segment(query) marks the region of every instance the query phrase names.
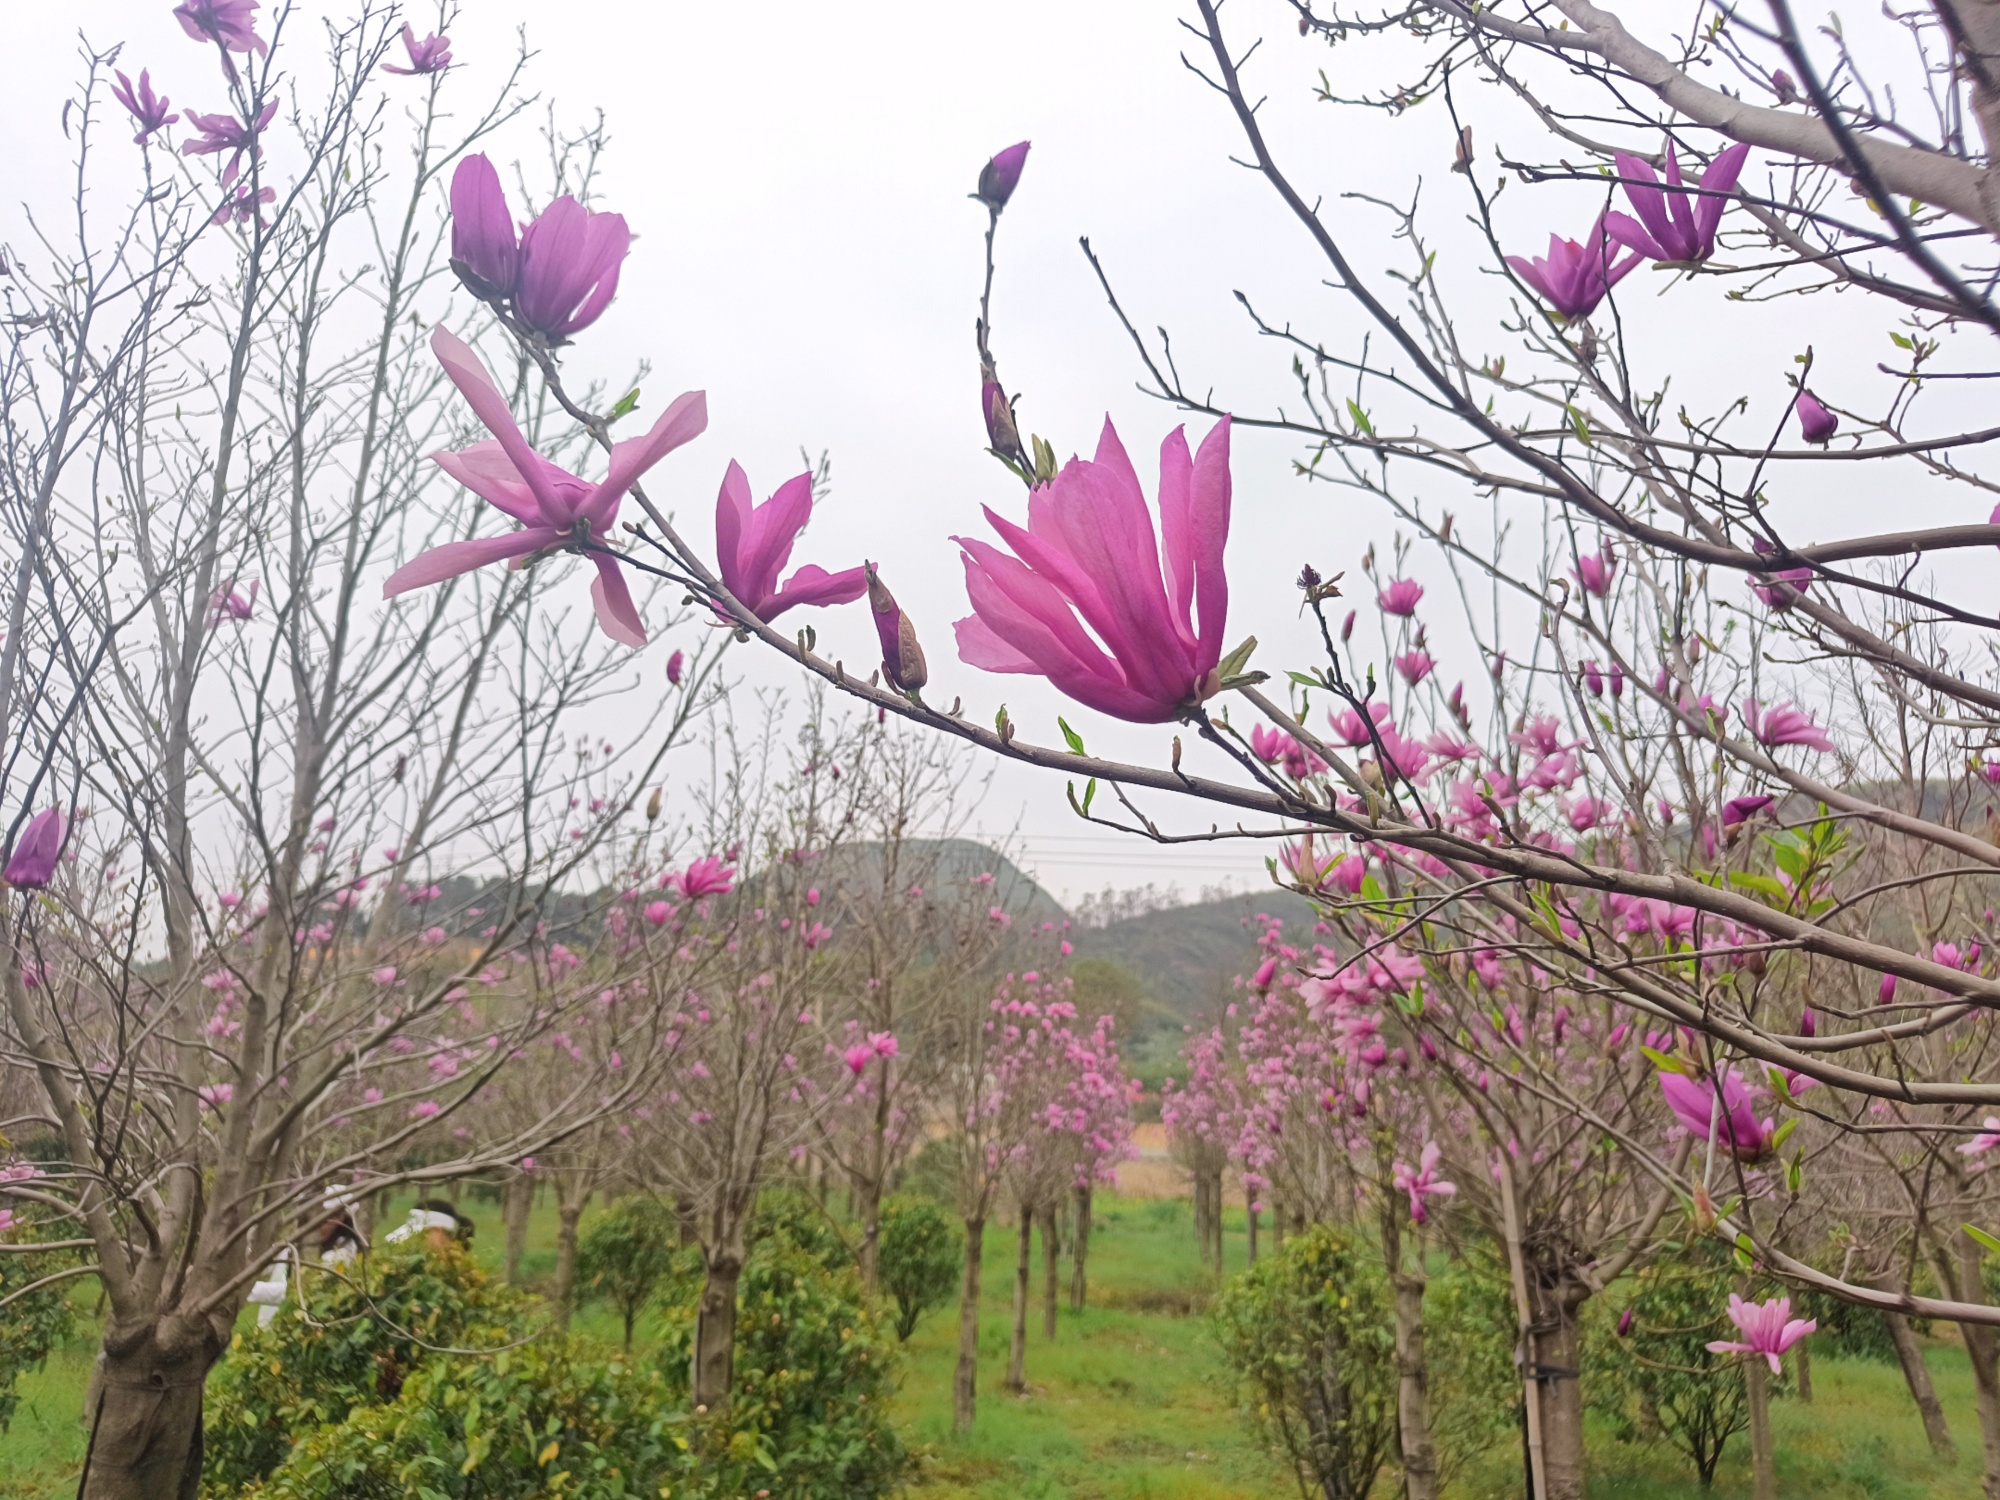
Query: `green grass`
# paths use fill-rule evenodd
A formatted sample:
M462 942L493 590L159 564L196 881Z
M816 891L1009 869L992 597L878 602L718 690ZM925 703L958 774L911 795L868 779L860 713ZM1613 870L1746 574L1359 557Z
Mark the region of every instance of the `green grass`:
M978 1425L964 1442L951 1435L951 1379L956 1356L956 1308L930 1313L911 1340L897 1415L921 1461L911 1500L1282 1500L1298 1494L1290 1478L1245 1428L1200 1312L1209 1289L1196 1261L1188 1204L1100 1196L1091 1252L1091 1306L1079 1317L1063 1308L1053 1344L1040 1336L1039 1247L1024 1396L1002 1390L1010 1324L1015 1230L997 1221L987 1231L983 1268ZM1961 1455L1955 1467L1934 1462L1896 1367L1859 1361L1816 1360L1813 1404L1783 1400L1774 1407L1780 1496L1835 1500L1974 1500L1980 1493L1980 1444L1969 1369L1961 1349L1941 1342L1926 1352ZM83 1444L83 1393L95 1347L94 1289L77 1291L80 1335L21 1381L21 1407L0 1441L0 1495L10 1500L52 1500L72 1493ZM1750 1494L1746 1440L1733 1439L1712 1493L1699 1490L1676 1455L1661 1445L1625 1445L1593 1426L1591 1500L1737 1500ZM1502 1450L1455 1485L1451 1500L1499 1500L1522 1493L1518 1457ZM533 1216L525 1268L532 1282L553 1270L555 1218L546 1205ZM496 1271L503 1251L497 1205L466 1198L479 1227L474 1252ZM579 1336L615 1349L621 1333L616 1313L600 1303L582 1308L573 1328ZM1239 1210L1227 1243L1229 1265L1240 1269L1245 1250ZM655 1341L642 1324L641 1348ZM1394 1493L1386 1478L1377 1500Z

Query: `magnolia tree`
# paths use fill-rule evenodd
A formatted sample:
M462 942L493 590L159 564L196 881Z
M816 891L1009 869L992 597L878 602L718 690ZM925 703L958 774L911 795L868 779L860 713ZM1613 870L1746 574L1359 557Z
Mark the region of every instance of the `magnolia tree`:
M89 1400L88 1497L189 1494L199 1467L202 1383L264 1265L328 1215L328 1198L510 1164L629 1103L664 1043L656 1015L622 1012L613 1023L623 1069L583 1068L547 1106L478 1124L477 1098L508 1065L635 973L591 901L557 894L602 888L624 859L635 803L707 694L700 662L684 694L650 696L609 745L586 726L589 703L635 680L616 584L597 595L616 639L580 627L572 589L544 568L490 574L385 604L383 581L425 542L465 534L459 481L514 498L493 476L543 428L544 402L514 418L466 345L440 330L441 363L416 330L443 317L480 332L451 288L439 235L442 179L471 143L515 112L513 69L489 101L460 96L442 39L419 40L378 8L320 30L324 52L292 62L286 13L262 30L248 0L189 0L172 11L186 39L124 73L115 52L88 51L65 127L81 196L74 216L35 214L45 233L8 251L0 395L11 591L0 658L0 731L9 850L0 907L4 1040L18 1136L46 1134L59 1158L21 1191L68 1220L109 1307ZM527 231L535 295L508 332L550 352L593 319L614 286L623 228L600 216L580 258L567 235L589 211L563 195ZM595 483L539 460L531 488L607 520L635 474L701 428L700 396L686 397ZM585 457L567 424L543 449Z

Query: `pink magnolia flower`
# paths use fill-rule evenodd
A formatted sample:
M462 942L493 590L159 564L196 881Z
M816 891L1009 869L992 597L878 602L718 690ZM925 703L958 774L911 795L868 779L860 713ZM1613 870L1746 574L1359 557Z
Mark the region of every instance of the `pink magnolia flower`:
M1015 555L1010 557L984 541L958 537L973 614L954 623L960 655L967 664L992 672L1039 674L1078 702L1131 722L1164 723L1217 690L1228 599L1223 557L1230 522L1229 417L1222 418L1191 458L1182 427L1161 444L1158 541L1138 477L1108 417L1092 462L1072 458L1053 481L1032 491L1025 530L987 509L985 515Z
M846 1049L844 1056L844 1061L851 1072L857 1076L861 1074L876 1054L873 1048L864 1044L857 1044Z
M268 186L254 191L247 181L238 186L233 197L225 200L211 217L210 224L218 226L224 225L233 218L240 226L254 219L261 225L265 222L262 217L261 209L276 201L276 190Z
M1604 216L1605 230L1621 244L1654 260L1671 263L1693 263L1707 259L1712 253L1719 220L1751 147L1738 143L1719 153L1702 175L1695 196L1683 191L1664 192L1651 165L1636 156L1616 152L1614 161L1628 198L1642 223L1616 210ZM1669 188L1681 189L1683 182L1675 149L1670 142L1667 148L1665 182Z
M268 55L268 45L255 35L252 14L260 7L256 0L184 0L172 10L188 37L197 41L213 41L230 51Z
M1796 408L1799 419L1802 439L1809 443L1826 444L1838 429L1838 417L1826 408L1823 403L1810 392L1802 389L1797 397Z
M1609 594L1618 564L1617 557L1607 542L1597 553L1579 556L1574 570L1580 584L1588 593L1603 598Z
M1679 1124L1698 1140L1707 1141L1712 1133L1718 1145L1746 1163L1761 1160L1769 1151L1775 1131L1771 1123L1756 1120L1749 1091L1730 1066L1721 1071L1722 1089L1720 1110L1716 1106L1716 1092L1712 1081L1694 1079L1680 1073L1663 1071L1657 1075L1664 1096Z
M1712 1341L1705 1346L1710 1352L1761 1355L1766 1359L1773 1374L1781 1373L1780 1356L1803 1337L1816 1329L1816 1320L1793 1320L1790 1298L1773 1298L1757 1304L1747 1303L1738 1294L1730 1293L1728 1316L1743 1336L1742 1342Z
M1725 828L1735 827L1760 815L1775 804L1775 798L1768 795L1750 795L1730 799L1722 808L1722 823Z
M1303 747L1294 737L1281 731L1258 725L1252 727L1250 738L1252 753L1267 764L1281 763L1286 774L1296 780L1326 770L1325 764L1317 755Z
M1808 566L1774 572L1766 576L1766 581L1750 580L1750 588L1766 607L1779 612L1789 610L1797 601L1797 596L1806 592L1814 575L1814 570Z
M1418 685L1433 671L1434 660L1427 651L1419 649L1396 656L1395 664L1399 673L1412 688Z
M216 591L211 599L207 624L212 628L225 618L241 623L252 618L260 584L253 580L246 593L236 588L236 579L232 579Z
M899 1055L899 1041L893 1033L884 1032L870 1034L869 1045L877 1057L892 1059Z
M1415 580L1399 579L1391 582L1378 593L1378 605L1384 613L1399 617L1408 617L1413 615L1424 594L1423 586Z
M1022 141L995 154L982 169L974 196L996 213L1006 206L1019 182L1032 143Z
M801 927L799 934L801 940L808 950L815 950L833 936L833 930L824 923L815 922L809 925Z
M149 71L143 69L137 86L121 71L116 74L119 81L111 90L115 98L126 108L140 128L133 139L136 144L145 144L151 135L180 120L179 113L169 113L171 101L165 95L156 95L151 87Z
M441 72L450 65L452 59L449 38L441 34L428 35L421 42L416 38L412 26L406 23L402 29L402 36L410 66L403 67L384 62L381 70L387 73L408 76Z
M66 831L66 820L59 809L51 808L35 815L26 823L0 876L7 885L21 889L39 889L49 885L57 867Z
M1809 715L1789 704L1779 704L1764 710L1755 699L1745 701L1741 709L1743 721L1754 737L1768 748L1796 744L1819 752L1831 752L1836 748L1823 729L1815 725Z
M441 1106L437 1101L426 1100L418 1103L411 1109L411 1117L417 1119L428 1119L437 1116L441 1111Z
M1350 706L1329 715L1329 724L1344 745L1357 748L1371 745L1372 739L1368 723ZM1370 703L1367 707L1368 718L1385 737L1396 733L1388 704Z
M645 631L615 555L603 549L614 528L619 504L633 483L670 451L697 436L706 426L705 393L690 391L673 402L645 435L618 442L611 451L606 477L594 486L542 458L530 446L513 419L503 394L473 350L441 326L433 331L432 346L446 372L494 438L458 452L439 451L432 461L488 502L523 524L521 529L496 537L444 543L423 553L394 572L384 585L385 598L441 582L492 562L522 560L549 550L584 551L599 572L591 592L599 625L610 638L633 647L645 644Z
M235 182L246 154L253 160L261 159L260 135L277 113L278 101L274 100L249 124L232 114L204 115L189 109L185 119L201 134L183 143L182 152L186 155L196 155L230 153L219 181L225 190Z
M1958 1147L1959 1153L1969 1156L1981 1155L2000 1144L2000 1116L1988 1116L1983 1119L1984 1131L1974 1136L1972 1140Z
M813 506L811 474L802 474L783 484L764 504L753 505L750 483L740 464L730 461L717 500L716 525L719 568L723 584L746 609L767 623L795 605L817 606L852 602L867 590L866 570L858 567L831 574L814 564L803 565L780 588L777 577L789 559L797 535L809 522Z
M1441 1147L1434 1141L1423 1146L1418 1169L1414 1171L1400 1160L1394 1163L1392 1177L1394 1188L1408 1194L1412 1220L1420 1225L1426 1223L1428 1216L1424 1200L1429 1197L1455 1195L1455 1184L1439 1178L1436 1169L1441 1156Z
M651 903L645 908L644 915L647 921L656 926L664 925L672 913L673 908L666 901L656 901Z
M679 877L676 883L686 899L693 900L729 893L733 888L733 869L721 859L713 856L706 856L692 862L685 873Z
M201 1087L197 1090L198 1098L202 1104L211 1110L219 1113L222 1107L233 1100L233 1085L225 1082Z
M588 210L571 195L555 199L522 231L520 243L520 274L512 305L516 320L554 344L561 342L597 321L615 295L621 266L630 246L630 230L621 214Z
M452 239L451 264L454 271L477 295L490 300L511 297L519 280L520 258L514 221L497 173L484 153L465 156L455 169L450 194Z
M1517 274L1567 321L1587 317L1610 289L1645 258L1636 250L1621 260L1614 260L1615 246L1606 229L1606 216L1601 215L1583 244L1551 234L1547 257L1530 260L1517 256L1505 257Z

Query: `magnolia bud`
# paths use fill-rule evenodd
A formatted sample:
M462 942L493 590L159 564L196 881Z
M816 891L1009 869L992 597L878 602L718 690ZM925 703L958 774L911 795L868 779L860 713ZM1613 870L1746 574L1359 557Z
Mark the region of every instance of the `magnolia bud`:
M676 649L670 656L666 664L666 678L672 686L679 686L683 679L685 664L685 653Z
M649 822L657 821L662 809L662 792L660 788L655 788L651 794L646 805L645 815Z
M1019 182L1031 142L1023 141L996 153L982 169L974 196L996 213L1006 206Z
M881 583L875 565L871 562L865 565L869 601L883 653L882 672L891 686L905 693L914 693L927 683L927 665L912 622L900 609L890 591Z

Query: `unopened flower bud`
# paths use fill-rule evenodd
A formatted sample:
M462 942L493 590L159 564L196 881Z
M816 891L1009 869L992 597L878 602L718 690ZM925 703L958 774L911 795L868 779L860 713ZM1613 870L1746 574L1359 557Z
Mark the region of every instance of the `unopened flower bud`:
M1357 611L1350 610L1343 624L1340 637L1342 644L1346 644L1350 639L1357 620Z
M892 594L880 580L873 562L866 564L867 592L883 655L882 667L885 678L891 686L904 693L915 693L927 683L927 665L912 622L897 604Z
M1897 977L1892 974L1883 974L1878 990L1878 1004L1887 1006L1892 1003L1896 992L1897 984Z
M662 808L662 792L660 788L655 788L648 799L645 812L648 822L657 821Z
M685 664L685 653L677 649L670 656L666 664L666 675L670 685L679 686L683 679Z
M983 371L981 403L990 447L993 452L1024 467L1028 466L1010 404L1004 388L987 371Z
M1826 444L1838 429L1838 418L1823 405L1811 392L1801 389L1796 406L1802 437L1807 443Z
M1023 141L996 153L982 169L974 196L996 213L1006 206L1017 186L1030 148L1030 142Z

